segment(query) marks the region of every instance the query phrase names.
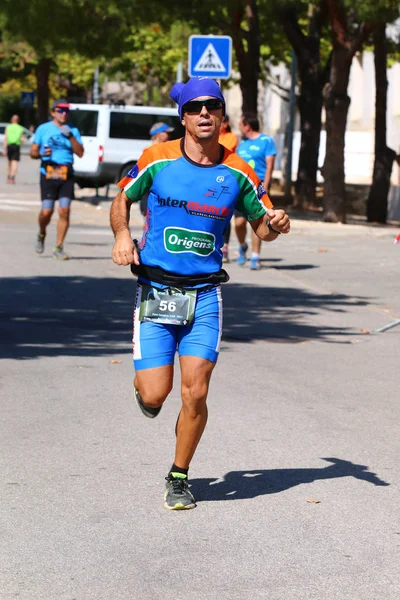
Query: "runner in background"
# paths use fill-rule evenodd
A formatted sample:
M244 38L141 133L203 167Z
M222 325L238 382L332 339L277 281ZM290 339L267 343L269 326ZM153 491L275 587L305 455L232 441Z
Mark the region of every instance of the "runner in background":
M74 194L73 155L83 156L84 150L79 130L67 124L70 108L67 100L61 99L54 102L51 109L51 120L41 125L36 129L30 153L31 158L41 160L40 173L40 182L42 206L39 216L39 231L35 247L36 254L42 254L44 250L46 230L54 211L55 202L58 201L59 207L59 218L57 226L57 238L56 245L53 250L53 258L60 260L68 260L68 256L64 251L63 244L69 226L70 212L70 207Z
M174 128L163 122L158 122L153 125L149 131L152 145L153 144L163 143L169 141L169 134L173 132ZM146 192L140 201L140 211L144 218L146 217L148 200L148 193Z
M271 184L276 152L275 144L272 137L260 132L260 128L259 121L256 115L250 114L244 114L241 118L239 127L244 138L240 143L237 150L238 155L252 167L262 182L265 191L269 194ZM244 265L246 261L246 254L248 247L246 240L246 234L247 222L246 218L237 211L235 211L235 222L236 232L240 246L237 261L238 265ZM250 269L255 270L260 269L260 261L261 239L251 231L251 237L252 253L250 263Z
M235 152L237 148L238 144L238 138L231 130L229 117L226 113L221 124L219 139L219 143L223 145L233 152ZM223 256L222 263L229 263L229 252L228 247L230 238L231 230L231 223L229 222L224 232L224 245L222 250Z
M20 146L25 140L24 135L24 128L19 123L19 116L15 113L11 118L11 122L7 125L5 129L3 149L3 155L8 157L7 178L7 183L14 184L18 169L18 164L20 160Z

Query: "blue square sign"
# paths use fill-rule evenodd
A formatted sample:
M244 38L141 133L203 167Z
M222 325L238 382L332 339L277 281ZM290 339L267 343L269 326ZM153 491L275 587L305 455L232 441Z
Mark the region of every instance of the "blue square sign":
M34 102L35 94L34 92L21 92L21 94L20 101L22 105L27 106L33 106Z
M228 36L193 35L189 39L189 52L188 71L190 77L202 76L217 79L225 79L230 78L232 57L232 38Z

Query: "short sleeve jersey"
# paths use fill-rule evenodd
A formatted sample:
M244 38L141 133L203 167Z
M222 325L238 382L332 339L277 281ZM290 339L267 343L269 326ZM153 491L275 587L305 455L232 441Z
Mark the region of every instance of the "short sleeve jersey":
M71 141L60 132L60 128L51 121L50 121L41 125L36 129L33 140L33 143L41 146L39 150L41 154L45 151L45 146L49 146L53 152L50 157L42 156L42 163L50 162L60 165L73 165L73 153ZM77 141L82 144L82 140L79 131L76 127L70 126L71 131ZM45 174L45 170L42 166L41 172Z
M10 145L14 144L15 145L20 145L22 136L23 136L24 130L22 126L16 123L12 123L8 125L7 124L6 130L7 140L7 144Z
M166 271L182 275L202 275L219 271L222 263L223 232L236 207L250 221L261 218L272 204L259 179L252 169L238 156L222 146L220 161L212 165L200 165L192 161L185 153L182 139L151 146L145 150L135 166L119 183L130 200L136 202L147 192L149 193L145 227L140 245L142 263L149 266L158 267Z
M238 155L252 167L260 179L263 180L265 176L266 168L266 157L276 155L276 149L274 141L272 137L265 134L260 134L260 136L254 139L246 139L240 142L237 151Z

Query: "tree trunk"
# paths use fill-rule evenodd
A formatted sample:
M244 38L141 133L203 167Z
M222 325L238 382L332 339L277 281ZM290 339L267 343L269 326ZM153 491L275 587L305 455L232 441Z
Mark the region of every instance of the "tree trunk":
M241 9L235 9L232 13L232 35L233 43L241 77L240 82L240 86L242 94L242 112L257 114L258 108L258 83L260 68L260 41L259 24L256 0L248 0ZM243 41L243 31L241 27L241 21L245 17L248 24L249 30L246 35L247 47L246 52Z
M51 62L51 59L45 58L41 58L38 63L35 70L37 82L37 91L38 113L39 124L46 122L49 118L49 78Z
M344 159L345 137L347 118L350 101L347 90L349 80L351 61L347 48L343 47L333 48L330 82L325 85L323 92L326 114L326 153L322 173L325 181L324 186L324 221L339 222L345 223L346 217L346 205Z
M316 190L322 107L323 103L322 90L327 78L327 68L321 70L320 49L321 32L327 18L327 7L326 0L321 0L318 5L309 6L309 22L307 35L304 34L299 24L299 17L297 7L290 5L286 5L278 9L280 20L288 39L296 53L300 83L300 94L298 100L298 104L300 115L301 143L300 147L297 180L295 187L295 196L294 205L303 208L311 207L316 205Z
M361 22L355 33L353 29L351 15L346 7L344 0L326 0L330 19L333 47L329 83L324 87L323 94L326 112L326 153L323 169L324 183L324 220L334 222L345 222L346 214L345 180L344 161L345 135L347 118L350 101L347 91L352 60L354 56L368 37L374 27L373 23Z
M321 124L322 100L322 87L314 81L312 75L308 78L304 73L301 76L301 93L298 101L300 114L301 128L301 143L300 147L298 171L295 189L295 200L294 205L304 209L316 205L316 188ZM310 72L312 65L306 70Z
M393 164L396 154L393 150L387 147L386 124L387 100L387 53L386 24L378 24L374 33L374 51L376 94L375 121L375 152L372 184L369 191L369 195L367 201L367 220L370 222L386 223L387 217L387 209L390 180Z

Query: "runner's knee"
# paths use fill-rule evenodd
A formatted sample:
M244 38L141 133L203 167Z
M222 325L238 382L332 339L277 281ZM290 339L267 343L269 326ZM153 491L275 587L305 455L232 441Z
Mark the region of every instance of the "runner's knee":
M146 405L151 406L158 407L164 402L171 391L173 386L173 380L165 380L163 379L158 381L154 379L148 381L141 377L137 374L134 381L135 387L140 394L142 400Z
M69 221L70 209L68 208L61 208L60 206L59 211L59 215L60 219Z
M208 391L208 383L204 380L199 381L193 381L189 384L182 383L181 389L182 397L182 404L185 410L190 416L195 417L201 412L206 402Z
M50 219L53 214L54 210L49 208L43 208L40 213L40 217L46 219Z

